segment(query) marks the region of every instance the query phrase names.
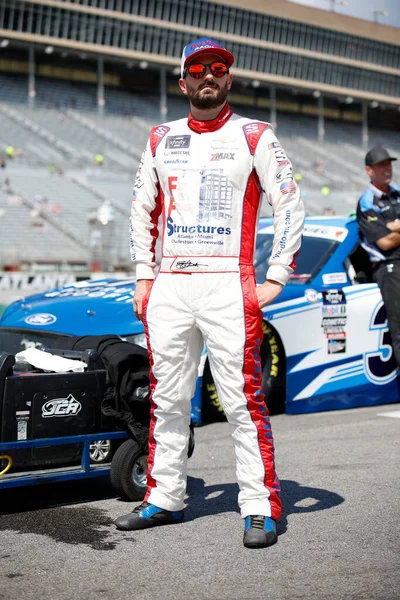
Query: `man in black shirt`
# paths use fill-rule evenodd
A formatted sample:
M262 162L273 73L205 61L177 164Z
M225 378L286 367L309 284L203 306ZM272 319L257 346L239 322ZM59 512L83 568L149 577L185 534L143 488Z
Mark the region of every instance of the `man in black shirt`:
M368 253L373 267L374 279L380 288L385 306L395 357L400 368L400 192L399 188L390 184L392 176L392 161L398 159L390 156L386 149L379 147L370 150L365 157L365 169L370 179L370 184L361 197L357 206L357 218L362 245Z

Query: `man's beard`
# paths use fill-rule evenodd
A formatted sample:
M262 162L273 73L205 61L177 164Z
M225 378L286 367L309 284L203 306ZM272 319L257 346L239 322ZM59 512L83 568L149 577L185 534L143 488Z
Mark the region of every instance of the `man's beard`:
M202 88L196 89L186 82L186 87L188 98L193 106L198 109L210 109L215 108L224 104L226 100L228 92L227 81L223 87L220 87L216 84L211 84L212 86L213 93L201 94L201 92L208 84L203 84Z

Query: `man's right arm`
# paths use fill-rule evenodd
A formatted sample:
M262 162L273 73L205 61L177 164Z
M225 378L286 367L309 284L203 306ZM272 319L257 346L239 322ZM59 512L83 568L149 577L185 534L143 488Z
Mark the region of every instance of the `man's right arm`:
M131 257L136 266L136 288L133 300L133 307L136 317L141 321L143 314L143 300L151 287L155 276L154 271L155 263L155 247L158 236L158 219L161 209L158 180L153 164L152 154L149 141L143 153L135 179L131 209L130 232Z
M131 209L130 228L131 259L136 264L136 278L152 280L155 276L154 272L155 264L155 247L158 236L158 220L161 210L158 177L153 165L153 159L149 141L143 153L135 179Z

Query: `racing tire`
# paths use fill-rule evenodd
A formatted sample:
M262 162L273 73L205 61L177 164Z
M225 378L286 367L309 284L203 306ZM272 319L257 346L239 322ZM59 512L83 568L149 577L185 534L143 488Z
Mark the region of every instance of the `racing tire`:
M148 456L133 439L127 439L116 451L111 463L110 476L112 486L119 496L132 501L143 500L146 492L146 484L147 462Z
M262 344L260 350L260 355L262 367L262 384L261 388L270 415L281 414L285 412L286 380L286 368L284 351L280 340L276 332L264 319L262 324L264 335Z
M286 378L286 364L284 351L280 340L276 332L264 319L262 324L264 335L260 350L260 354L262 369L262 390L269 413L271 415L281 414L285 412ZM203 388L202 421L205 423L226 421L226 418L218 397L215 384L213 380L209 363L207 359L204 367L203 378Z

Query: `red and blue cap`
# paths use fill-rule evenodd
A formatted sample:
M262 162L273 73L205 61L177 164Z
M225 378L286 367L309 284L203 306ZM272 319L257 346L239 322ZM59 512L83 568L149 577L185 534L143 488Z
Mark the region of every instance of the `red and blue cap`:
M214 54L218 56L230 67L231 67L234 61L234 56L225 48L216 41L206 37L204 37L193 41L184 47L181 60L181 77L183 77L185 69L190 62L202 54Z

